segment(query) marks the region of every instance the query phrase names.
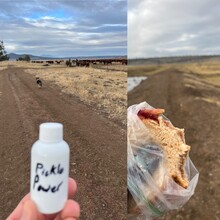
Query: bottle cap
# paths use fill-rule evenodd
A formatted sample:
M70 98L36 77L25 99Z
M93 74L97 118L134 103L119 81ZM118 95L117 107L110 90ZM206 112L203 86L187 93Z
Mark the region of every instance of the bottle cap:
M59 142L63 140L63 125L59 123L54 123L50 122L48 123L44 123L40 125L39 137L39 141L40 140L44 142Z

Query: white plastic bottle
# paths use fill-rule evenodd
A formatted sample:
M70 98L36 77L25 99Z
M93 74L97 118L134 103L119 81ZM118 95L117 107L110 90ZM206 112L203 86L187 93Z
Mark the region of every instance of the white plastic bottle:
M68 187L69 165L69 147L67 143L63 140L63 125L59 123L44 123L40 125L39 140L34 143L32 147L31 156L31 183L30 187L31 197L32 201L34 201L38 208L39 212L46 214L50 214L58 212L62 210L67 200L68 194Z

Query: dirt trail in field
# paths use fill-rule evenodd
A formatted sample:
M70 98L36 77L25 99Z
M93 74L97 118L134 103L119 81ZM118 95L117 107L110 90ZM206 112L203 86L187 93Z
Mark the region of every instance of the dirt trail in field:
M163 108L166 110L165 114L172 122L176 127L185 128L186 142L191 146L190 157L200 173L199 182L196 189L195 194L187 204L181 209L177 211L172 211L162 218L168 220L205 220L209 219L218 220L220 219L220 212L219 208L220 200L220 167L220 137L219 133L220 123L220 88L212 85L204 81L199 77L192 74L185 74L172 69L153 76L149 76L148 80L143 81L139 86L129 93L128 98L128 104L130 105L146 101L154 107Z
M63 94L57 87L47 83L41 90L37 87L34 77L24 72L23 68L16 68L12 66L7 69L0 71L0 141L1 139L0 152L1 157L0 164L1 168L0 189L1 198L0 209L0 219L5 219L9 214L13 210L24 195L29 192L30 149L33 143L38 137L38 128L40 123L50 121L60 122L64 124L64 137L70 146L71 153L70 176L77 180L78 186L78 191L76 195L76 200L80 203L82 211L80 219L91 220L115 219L116 220L125 219L126 213L126 152L126 127L121 127L117 125L80 102L73 97Z

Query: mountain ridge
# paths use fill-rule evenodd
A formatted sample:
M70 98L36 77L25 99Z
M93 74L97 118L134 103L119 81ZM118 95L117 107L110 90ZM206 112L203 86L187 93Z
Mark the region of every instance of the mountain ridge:
M49 56L51 57L38 56L30 54L23 54L9 53L8 56L10 59L11 60L15 60L19 58L20 57L24 57L25 55L29 55L32 61L33 60L46 60L63 59L80 59L85 58L83 59L94 58L107 58L105 59L110 58L126 58L124 57L128 58L127 57L126 55L119 56L117 55L101 56L77 56L61 57L53 57Z

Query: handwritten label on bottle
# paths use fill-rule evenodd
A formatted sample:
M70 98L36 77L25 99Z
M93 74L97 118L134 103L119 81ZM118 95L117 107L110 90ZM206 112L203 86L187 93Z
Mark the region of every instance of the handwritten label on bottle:
M59 191L60 188L63 183L63 181L62 181L57 185L50 185L50 184L46 186L41 184L41 179L45 177L46 178L48 178L53 175L62 175L64 171L64 169L59 163L57 166L53 165L51 167L49 170L45 169L43 164L41 163L37 163L36 166L35 171L35 175L33 185L33 189L38 191L49 192L55 193L55 192Z

